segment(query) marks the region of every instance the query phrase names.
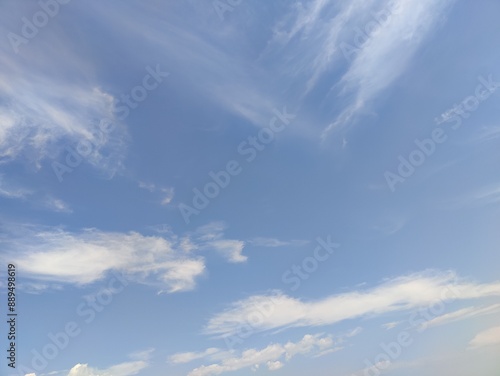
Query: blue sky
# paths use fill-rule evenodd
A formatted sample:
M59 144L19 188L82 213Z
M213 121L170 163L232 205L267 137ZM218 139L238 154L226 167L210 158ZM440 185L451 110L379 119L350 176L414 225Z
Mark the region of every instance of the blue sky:
M500 90L498 1L421 0L329 1L109 1L43 0L1 2L0 139L0 226L2 293L6 301L7 264L17 266L17 349L16 370L3 361L1 375L109 376L316 375L323 376L410 375L498 375L500 342L499 216L500 212L500 127L498 120Z

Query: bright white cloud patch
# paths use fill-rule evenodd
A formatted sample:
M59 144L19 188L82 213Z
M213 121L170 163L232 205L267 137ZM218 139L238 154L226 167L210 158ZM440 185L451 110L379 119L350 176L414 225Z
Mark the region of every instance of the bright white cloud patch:
M210 319L205 329L206 334L222 337L236 335L243 326L248 325L249 318L259 313L260 320L256 323L252 323L252 329L259 331L288 327L297 327L316 326L333 324L344 320L397 311L405 310L439 301L448 301L477 298L489 296L500 296L500 281L488 284L478 284L461 280L452 272L443 273L439 272L426 272L401 277L390 280L374 288L368 290L343 293L312 301L303 301L278 292L272 294L253 296L232 304L226 311L216 315ZM257 312L256 307L265 307Z
M475 349L486 346L500 345L500 326L496 326L498 327L493 327L483 331L479 333L470 341L469 346L470 349Z
M129 279L137 282L155 285L167 292L174 292L192 290L196 285L196 281L205 271L204 257L194 254L187 254L182 248L182 242L175 234L169 237L147 236L134 232L127 233L105 232L94 229L87 229L77 233L55 228L40 229L25 227L2 240L4 248L9 251L9 256L28 277L40 280L85 285L104 278L108 272L117 271L125 274ZM196 237L192 240L195 248L199 250L214 250L224 255L229 262L239 262L243 257L241 253L242 243L236 240L224 239L221 232L211 233L217 240L204 240Z

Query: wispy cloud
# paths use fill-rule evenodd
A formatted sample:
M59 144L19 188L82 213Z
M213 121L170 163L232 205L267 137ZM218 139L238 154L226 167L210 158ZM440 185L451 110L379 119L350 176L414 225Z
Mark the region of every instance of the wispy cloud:
M393 235L400 231L408 223L408 219L402 215L391 215L393 216L388 216L378 219L374 225L373 224L373 229L384 234L388 236Z
M315 0L307 3L297 2L292 4L290 13L285 15L274 28L273 37L269 44L268 50L279 48L286 50L300 50L301 54L295 53L288 65L289 74L295 77L301 76L305 73L308 77L302 77L306 80L305 93L309 92L326 72L339 64L340 52L340 45L343 39L348 37L349 33L355 26L354 22L366 11L373 8L373 4L360 0L355 0L341 5L322 0Z
M8 179L7 180L3 174L0 174L0 196L9 199L17 199L51 211L65 213L71 213L72 211L68 204L62 200L54 197L51 195L45 195L33 189L22 186Z
M496 140L500 137L500 126L483 126L475 133L468 138L464 143L467 145L480 145L491 141Z
M383 324L382 323L382 327L388 330L390 330L396 327L403 322L401 321L394 321L396 322L391 322Z
M138 185L139 185L139 188L146 190L152 193L156 193L156 192L160 193L161 197L160 201L161 205L166 205L170 204L174 197L175 191L173 187L160 187L153 183L148 183L140 181Z
M277 76L293 79L295 88L301 89L295 93L300 103L305 104L304 99L314 91L324 93L327 86L323 103L335 101L337 105L330 116L334 119L322 129L321 137L324 141L332 131L348 128L353 125L359 115L370 111L369 105L373 103L380 93L387 89L406 71L419 48L432 34L436 27L443 19L454 0L395 0L334 2L323 0L314 0L307 2L296 1L289 3L288 10L273 26L273 33L264 52L260 55L260 61L264 61L275 67ZM343 148L347 144L344 137Z
M500 296L500 281L487 284L480 284L458 280L458 276L451 272L428 271L395 278L369 290L357 291L334 295L313 301L304 301L285 295L279 291L266 295L256 295L234 303L226 310L216 315L209 320L204 332L209 335L224 337L234 335L245 322L245 318L253 312L256 306L271 305L273 309L252 329L263 331L280 328L317 326L334 324L344 320L379 315L384 313L407 310L441 300L470 299L491 296Z
M460 193L455 196L445 201L451 209L472 208L482 207L488 205L496 205L500 203L500 183L493 183L478 187L474 187L463 193Z
M124 127L117 126L113 134L107 135L105 140L95 132L95 122L105 118L118 122L114 114L115 98L105 90L95 78L92 63L74 51L73 46L62 33L47 33L45 44L32 43L18 53L4 53L0 55L1 70L0 75L0 96L5 99L0 106L0 163L7 163L16 160L22 160L39 169L45 159L56 159L63 152L63 148L85 140L95 145L93 153L87 157L88 163L107 173L120 169L125 150L123 141L125 134ZM6 37L0 43L0 48L5 51L11 50ZM58 61L56 70L53 61ZM2 33L8 33L0 26Z
M226 227L225 223L221 222L212 222L206 225L199 227L196 231L181 239L186 250L190 251L197 250L214 250L226 258L229 262L236 263L246 262L247 256L242 254L245 244L245 242L241 240L229 239L224 239L224 231Z
M141 181L138 184L139 188L147 190L150 192L154 192L156 189L156 185L152 183L148 183Z
M390 22L379 24L376 32L369 35L368 41L360 46L355 57L338 84L343 93L349 93L352 98L346 108L323 130L323 138L327 137L332 130L348 126L359 113L364 110L367 105L376 98L379 93L389 87L408 67L412 58L424 40L428 38L435 26L443 16L453 0L442 1L438 0L396 0L394 1L385 1L383 7L388 8L392 14Z
M161 191L162 195L163 193L163 197L161 203L163 205L168 205L173 200L175 191L174 188L170 187L168 188L162 188Z
M454 311L437 317L430 320L422 325L426 328L442 325L467 319L500 312L500 304L495 304L487 306L479 307L469 307Z
M173 355L169 357L169 362L177 364L188 363L198 359L203 359L215 354L222 352L223 350L216 348L209 348L205 350L200 352L190 352L178 353Z
M495 204L500 202L500 184L495 185L490 185L486 187L480 189L475 192L469 196L469 200L467 200L469 203L479 205Z
M12 199L24 199L33 194L33 191L10 182L6 180L4 175L0 173L0 196L5 198Z
M72 213L72 209L70 207L67 203L60 199L55 198L51 196L47 196L43 201L44 206L48 209L56 212L67 213Z
M276 247L291 246L293 247L306 245L310 242L306 240L281 240L274 238L257 237L252 239L248 240L248 244L261 247Z

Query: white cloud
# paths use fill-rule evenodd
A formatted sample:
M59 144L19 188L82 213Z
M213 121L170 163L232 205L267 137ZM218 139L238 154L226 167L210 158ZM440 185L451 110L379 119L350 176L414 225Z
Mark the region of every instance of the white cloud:
M159 192L160 192L162 196L161 201L160 200L161 205L167 205L172 201L174 197L175 191L173 187L159 187L153 183L148 183L140 181L138 185L142 189L144 189L152 193Z
M270 371L278 370L279 369L283 367L285 365L280 361L268 361L266 364L266 365Z
M500 296L500 281L488 284L480 284L458 280L454 273L432 271L408 275L389 280L369 290L357 291L334 295L312 301L303 301L286 295L278 291L267 295L256 295L234 303L226 310L216 315L210 319L204 330L206 334L218 337L224 337L236 334L242 325L246 325L246 318L255 313L257 307L268 307L259 323L253 324L253 330L262 331L280 328L316 326L334 324L344 320L358 318L369 315L379 315L385 313L406 310L427 305L440 300L445 301L478 298L490 296Z
M271 61L279 60L277 74L287 74L299 85L304 85L303 96L307 95L311 90L329 84L331 88L328 97L335 97L335 102L339 103L345 96L340 112L323 131L321 138L325 139L332 130L347 126L384 90L388 88L409 66L412 58L422 44L431 34L437 24L443 20L443 16L454 0L396 0L331 2L324 0L314 0L309 2L296 1L291 3L290 10L276 24L273 29L274 33L263 56ZM340 80L332 72L344 69L344 73ZM351 48L355 53L346 52L346 48Z
M6 180L4 174L0 174L0 196L10 199L24 199L33 194L33 191L32 191Z
M495 140L499 137L500 137L500 126L484 126L482 127L481 127L477 134L471 136L471 137L468 141L469 143L476 144L480 144Z
M207 243L207 246L212 248L221 254L230 262L235 263L239 263L247 261L247 256L241 255L244 247L244 242L239 240L219 239L221 240L215 240Z
M194 289L196 278L204 272L204 261L199 258L183 258L176 255L173 245L169 241L159 237L146 237L136 233L107 233L92 229L89 229L77 234L61 231L43 232L32 235L32 244L24 244L24 248L19 255L15 257L15 262L30 275L38 279L80 284L92 283L104 277L107 272L114 270L126 273L130 278L144 281L152 276L171 292Z
M500 201L500 184L495 185L491 185L483 188L474 193L470 196L468 201L469 203L487 205L494 204L498 204Z
M162 188L161 191L163 195L163 197L161 203L163 205L167 205L173 200L174 194L175 193L174 188L170 187L168 188Z
M383 324L382 327L388 330L390 330L396 327L400 324L401 324L401 321L397 321L395 322L391 322Z
M255 238L251 239L248 242L248 243L255 246L264 247L272 247L295 246L301 246L306 244L310 242L303 240L293 240L285 241L274 238L258 237Z
M495 184L490 184L469 190L468 192L458 195L448 200L448 204L451 208L455 209L460 208L472 208L484 206L489 205L496 205L500 203L500 184L494 183ZM445 167L449 167L447 164Z
M246 368L250 368L254 370L258 369L260 365L265 365L271 371L281 369L284 365L283 361L288 361L297 355L308 355L313 356L332 348L334 346L334 342L331 336L320 334L313 335L307 334L299 342L288 342L285 344L271 344L262 349L250 349L242 351L239 355L235 355L225 358L219 363L215 363L208 365L203 365L191 371L187 376L206 376L217 375Z
M338 63L340 56L339 46L343 38L347 38L348 31L354 28L356 20L368 10L374 8L372 3L361 0L355 0L342 4L339 9L338 5L324 0L317 0L308 2L309 6L296 2L292 9L291 13L285 16L284 20L280 21L274 30L274 34L270 46L276 47L276 44L288 46L288 48L300 50L300 54L294 56L298 60L292 70L292 76L299 76L305 70L309 76L307 80L305 91L308 92L313 88L324 73L331 69L334 63ZM288 30L286 19L295 18ZM296 38L299 34L301 38Z
M51 196L47 196L43 202L44 206L48 209L57 212L68 213L72 213L72 210L67 203L60 199L55 198Z
M16 229L7 228L9 235L0 240L5 250L4 255L17 264L24 272L27 277L41 281L77 284L82 285L92 283L105 277L108 272L115 271L123 273L132 281L154 285L169 293L190 290L196 287L196 281L205 272L205 262L203 257L193 254L187 254L182 248L180 238L170 233L169 237L145 236L136 232L124 233L100 231L96 229L86 229L80 232L69 232L59 228L37 228L33 226L20 226ZM243 242L223 238L223 232L212 233L216 240L205 241L196 237L192 239L194 246L197 250L208 250L213 249L222 254L230 262L240 262L247 258L241 255Z
M357 336L359 334L363 331L363 328L361 327L356 327L351 331L346 334L346 337L350 338L351 337Z
M185 250L190 251L198 249L201 250L214 250L226 258L229 262L236 263L246 262L247 256L241 255L245 245L245 242L240 240L226 239L224 237L224 232L226 225L222 222L212 222L208 224L200 227L184 241Z
M128 357L132 358L132 361L124 362L105 369L99 369L92 367L87 364L78 363L68 371L59 371L47 373L43 375L48 375L55 374L63 376L131 376L136 375L141 371L149 367L150 363L149 364L150 357L154 349L150 349L132 354ZM36 376L34 373L25 375L26 376Z
M481 316L500 312L500 304L494 304L489 306L481 307L469 307L457 310L437 317L423 324L423 327L428 328L462 320Z
M498 327L493 327L483 331L479 333L470 341L469 345L469 349L475 349L486 346L499 345L500 343L500 326L496 326Z
M140 181L138 184L139 188L147 190L151 192L154 192L156 188L156 185L152 183L148 183Z
M17 287L24 292L37 295L48 290L56 291L57 290L62 290L63 288L62 284L48 283L33 282L29 282L27 283L20 283Z
M89 367L88 364L78 364L73 367L69 372L67 376L130 376L138 374L142 370L148 367L148 363L141 360L137 361L128 362L116 365L104 370L100 370L95 368Z
M192 352L178 353L173 355L169 357L169 362L177 364L180 363L186 363L199 359L206 358L210 355L212 355L220 352L223 351L217 348L209 348L204 351L200 352Z
M13 199L24 200L52 211L67 213L73 212L67 203L50 195L43 195L36 192L35 190L24 187L10 180L6 179L4 175L0 173L0 196L9 199Z

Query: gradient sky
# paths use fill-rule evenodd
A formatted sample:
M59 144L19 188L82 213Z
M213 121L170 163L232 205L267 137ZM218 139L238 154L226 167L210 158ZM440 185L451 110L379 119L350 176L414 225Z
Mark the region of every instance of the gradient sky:
M500 2L493 0L348 0L85 1L69 0L7 1L0 2L0 230L2 307L6 306L7 264L17 265L17 369L10 369L2 356L1 375L108 376L316 375L321 376L498 375L500 342L500 218L500 50ZM8 348L6 323L2 328L2 348Z

